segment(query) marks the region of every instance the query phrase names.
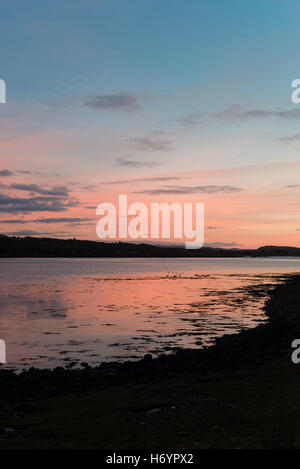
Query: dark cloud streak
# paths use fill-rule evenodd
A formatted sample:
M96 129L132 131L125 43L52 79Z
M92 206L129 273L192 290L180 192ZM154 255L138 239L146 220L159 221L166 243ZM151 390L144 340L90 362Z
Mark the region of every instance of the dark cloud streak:
M128 112L136 112L139 108L139 102L138 97L134 94L118 93L120 94L106 95L95 95L90 97L84 104L87 107L96 110L123 111Z
M54 187L50 189L46 189L36 184L35 184L14 183L9 185L9 188L12 189L16 190L27 191L32 193L36 193L41 195L45 195L61 197L67 197L69 193L68 189L66 187L62 186L54 186Z
M147 194L150 195L173 194L192 194L199 193L206 194L231 193L235 193L243 191L244 189L233 186L228 185L224 186L210 185L204 186L189 187L185 186L164 186L163 188L153 189L146 189L141 191L137 191L133 193Z
M65 211L69 207L77 205L77 201L53 196L38 196L25 198L19 197L12 197L2 193L0 193L0 212L5 213L20 213L39 212L44 211L53 212L57 211L58 212Z
M116 160L116 164L117 166L126 167L153 167L158 166L163 164L163 162L149 161L144 161L134 160L129 157L118 157Z
M2 169L4 170L0 170L0 176L3 177L8 177L13 175L13 172L7 169Z

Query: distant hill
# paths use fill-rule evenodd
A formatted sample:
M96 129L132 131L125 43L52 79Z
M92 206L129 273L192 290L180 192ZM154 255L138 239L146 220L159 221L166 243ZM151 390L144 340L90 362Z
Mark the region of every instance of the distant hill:
M125 243L121 242L110 243L94 241L87 241L72 239L39 238L35 237L11 237L0 234L0 257L80 257L84 258L121 257L183 257L187 258L196 257L233 257L231 258L244 257L300 256L300 248L281 246L266 246L255 249L229 249L206 247L194 250L188 250L182 247L169 247L146 244Z

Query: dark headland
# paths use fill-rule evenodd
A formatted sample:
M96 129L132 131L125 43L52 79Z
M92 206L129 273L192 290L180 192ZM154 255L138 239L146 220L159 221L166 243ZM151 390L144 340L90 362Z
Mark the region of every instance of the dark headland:
M218 338L214 346L200 350L182 350L170 355L162 355L155 359L148 355L136 362L114 363L101 363L94 369L83 363L80 369L57 368L53 371L33 369L17 374L3 369L0 373L0 412L1 416L0 437L0 448L176 448L300 448L300 416L299 397L300 367L291 362L291 342L300 336L300 274L285 277L282 283L268 290L269 298L264 306L268 321L252 329ZM260 296L261 285L250 294Z
M186 249L179 246L162 246L143 243L136 243L114 242L114 243L73 239L40 238L36 237L20 237L0 235L0 257L60 257L101 258L110 257L131 258L145 258L150 257L174 258L182 257L186 258L199 257L208 257L212 258L223 257L228 257L232 258L243 257L300 256L300 248L284 246L265 246L255 249L233 249L209 247L204 247L200 249Z

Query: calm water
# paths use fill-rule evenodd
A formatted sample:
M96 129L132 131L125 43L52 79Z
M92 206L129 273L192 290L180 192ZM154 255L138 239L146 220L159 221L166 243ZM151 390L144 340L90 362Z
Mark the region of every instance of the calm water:
M102 361L136 359L149 352L153 354L168 353L179 347L201 347L211 344L217 336L237 332L244 328L254 327L266 319L262 310L268 291L277 283L283 280L288 273L300 271L300 258L281 258L255 259L246 258L242 259L34 259L0 259L0 338L6 340L8 365L20 369L32 366L52 368L59 365L86 362L95 365Z

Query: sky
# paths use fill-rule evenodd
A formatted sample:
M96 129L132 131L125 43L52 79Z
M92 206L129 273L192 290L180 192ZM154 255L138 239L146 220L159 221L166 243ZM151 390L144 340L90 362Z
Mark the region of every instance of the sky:
M96 240L97 205L102 202L117 202L118 193L127 194L129 202L203 202L205 206L205 244L220 247L256 247L267 244L300 246L300 105L291 102L291 82L299 77L300 5L297 0L226 0L90 0L0 0L0 78L6 81L7 103L0 105L0 233L19 236L32 235Z

